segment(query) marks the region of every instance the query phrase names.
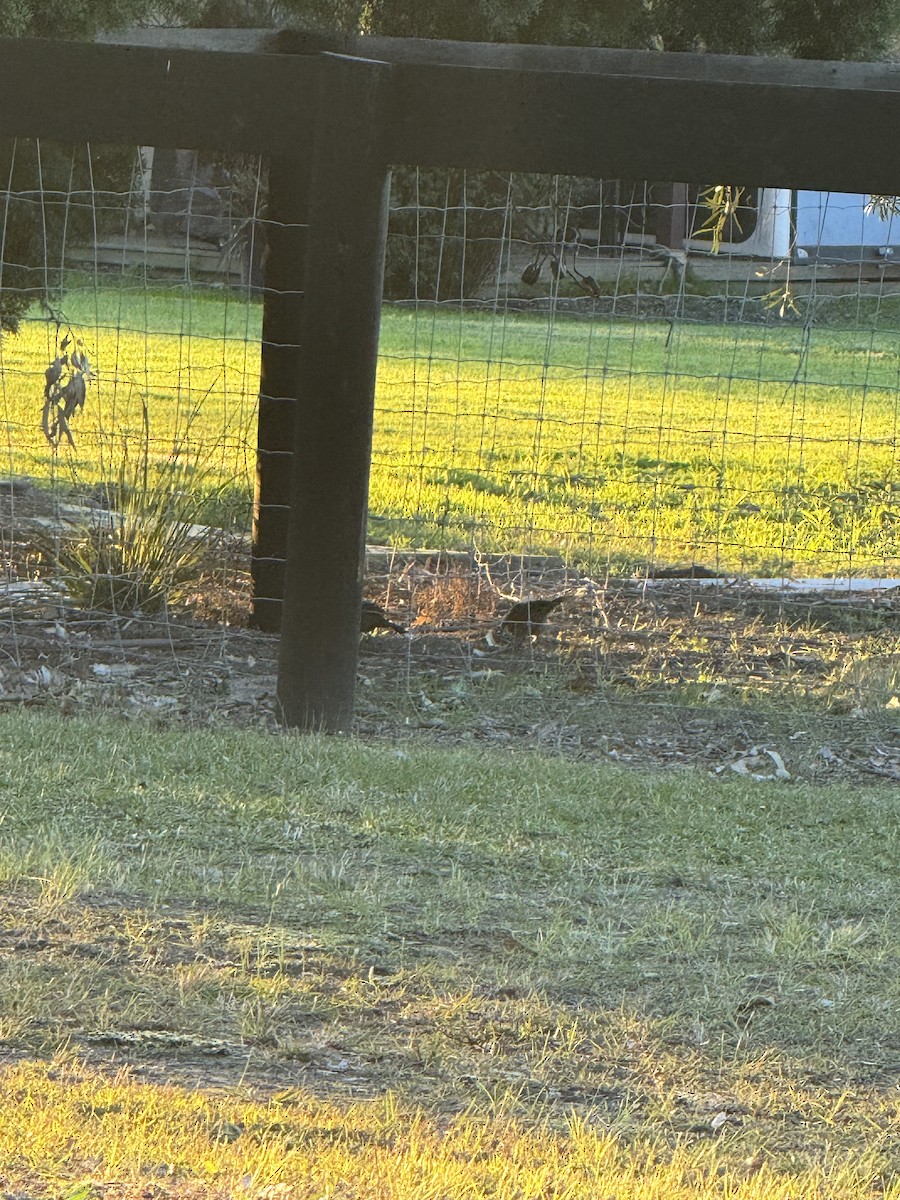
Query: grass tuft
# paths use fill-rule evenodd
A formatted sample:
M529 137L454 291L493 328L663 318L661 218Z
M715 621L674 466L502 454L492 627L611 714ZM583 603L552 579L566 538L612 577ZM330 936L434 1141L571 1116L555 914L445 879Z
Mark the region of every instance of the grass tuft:
M162 460L156 456L151 439L149 412L144 404L142 436L135 446L125 437L113 437L103 456L119 463L114 479L105 481L97 490L98 506L87 528L77 523L40 535L38 549L74 600L82 606L124 613L139 611L152 614L179 603L203 587L204 565L214 552L217 533L199 523L211 501L233 491L231 481L219 481L214 447L193 442L189 428Z

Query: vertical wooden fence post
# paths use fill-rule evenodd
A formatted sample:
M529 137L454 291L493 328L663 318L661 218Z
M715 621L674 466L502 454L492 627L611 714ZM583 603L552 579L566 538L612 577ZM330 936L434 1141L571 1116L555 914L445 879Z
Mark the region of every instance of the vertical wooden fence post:
M289 726L334 731L346 728L352 719L359 635L361 568L365 544L376 364L386 235L389 173L383 150L382 99L390 68L387 64L327 53L318 60L322 71L311 175L305 296L296 395L292 496L276 690L283 720Z
M269 163L263 317L256 476L254 500L251 560L252 597L251 624L262 631L276 632L280 629L291 490L294 431L295 388L299 373L299 340L303 308L302 280L304 275L309 195L310 160L276 157Z

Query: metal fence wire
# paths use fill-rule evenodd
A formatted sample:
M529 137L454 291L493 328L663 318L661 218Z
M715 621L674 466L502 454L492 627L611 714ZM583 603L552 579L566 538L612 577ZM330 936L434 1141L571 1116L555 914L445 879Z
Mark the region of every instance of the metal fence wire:
M224 631L247 621L247 554L256 440L260 344L261 165L251 160L215 161L196 152L8 140L0 146L0 310L5 328L0 344L0 382L6 462L0 505L10 697L41 696L93 704L99 694L130 706L203 711L203 688L190 698L196 656L217 678ZM136 649L167 682L148 688L122 686L140 673L139 664L116 661L125 628ZM191 653L183 664L174 649L192 630Z
M380 336L357 716L363 730L418 728L503 741L523 732L538 743L676 760L702 751L719 761L748 759L710 734L721 705L813 703L823 713L881 713L872 736L888 740L900 690L897 638L898 428L900 233L890 209L873 210L868 195L688 184L398 167L393 174ZM196 720L221 711L239 719L273 719L274 639L250 630L250 557L264 300L279 288L265 248L287 228L269 212L267 167L261 160L145 147L76 147L7 139L0 152L0 299L5 329L0 345L6 472L2 493L7 695L169 710ZM257 498L257 507L286 510L285 497Z
M695 754L741 764L759 757L734 749L733 706L761 705L754 717L800 701L818 712L876 719L883 745L895 745L900 661L897 656L897 470L898 272L893 263L894 217L873 210L869 196L746 187L730 189L725 206L714 185L413 172L396 177L383 315L370 521L370 565L382 573L374 595L413 630L408 657L431 645L431 675L414 674L421 723L457 731L479 709L483 736L502 741L528 730L537 742L677 761ZM470 675L464 688L448 663L445 638L454 638ZM818 768L832 761L828 743L811 748ZM764 755L755 768L767 778L782 770Z

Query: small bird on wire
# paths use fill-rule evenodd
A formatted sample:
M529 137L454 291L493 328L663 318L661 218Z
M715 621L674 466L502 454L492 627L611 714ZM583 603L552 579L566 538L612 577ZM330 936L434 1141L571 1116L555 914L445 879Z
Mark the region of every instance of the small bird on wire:
M360 633L371 633L378 629L386 629L403 635L407 632L404 628L390 620L382 608L371 600L362 600L360 623Z
M565 595L549 598L535 599L514 603L500 624L500 633L512 635L519 638L539 634L541 626L545 623L549 614L566 599Z

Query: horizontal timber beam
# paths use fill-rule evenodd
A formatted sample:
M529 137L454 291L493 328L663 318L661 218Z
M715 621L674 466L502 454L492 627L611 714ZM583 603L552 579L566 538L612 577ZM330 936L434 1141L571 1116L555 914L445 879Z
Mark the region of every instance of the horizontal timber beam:
M552 47L537 45L469 42L453 40L375 37L311 32L298 29L198 29L151 27L101 34L97 41L113 44L229 52L311 55L326 51L396 63L413 63L499 69L638 76L648 78L682 78L694 81L750 82L790 86L852 88L883 90L900 89L900 64L891 62L867 63L803 60L769 57L682 53L583 47Z
M0 111L4 136L35 137L65 141L85 141L303 156L309 154L316 89L316 64L286 56L28 39L1 38L0 43Z
M841 191L900 192L900 164L889 150L900 124L900 73L892 72L895 87L848 87L625 74L588 74L565 71L530 71L403 63L395 66L391 87L392 105L387 124L387 153L393 163L660 180L716 181Z
M106 44L0 39L0 104L6 132L17 135L247 151L303 157L309 155L318 57L325 49L393 64L386 89L385 155L393 163L656 179L718 180L845 191L900 192L900 168L889 151L900 122L900 65L889 63L832 63L763 58L320 35L291 30L145 30L106 35Z

